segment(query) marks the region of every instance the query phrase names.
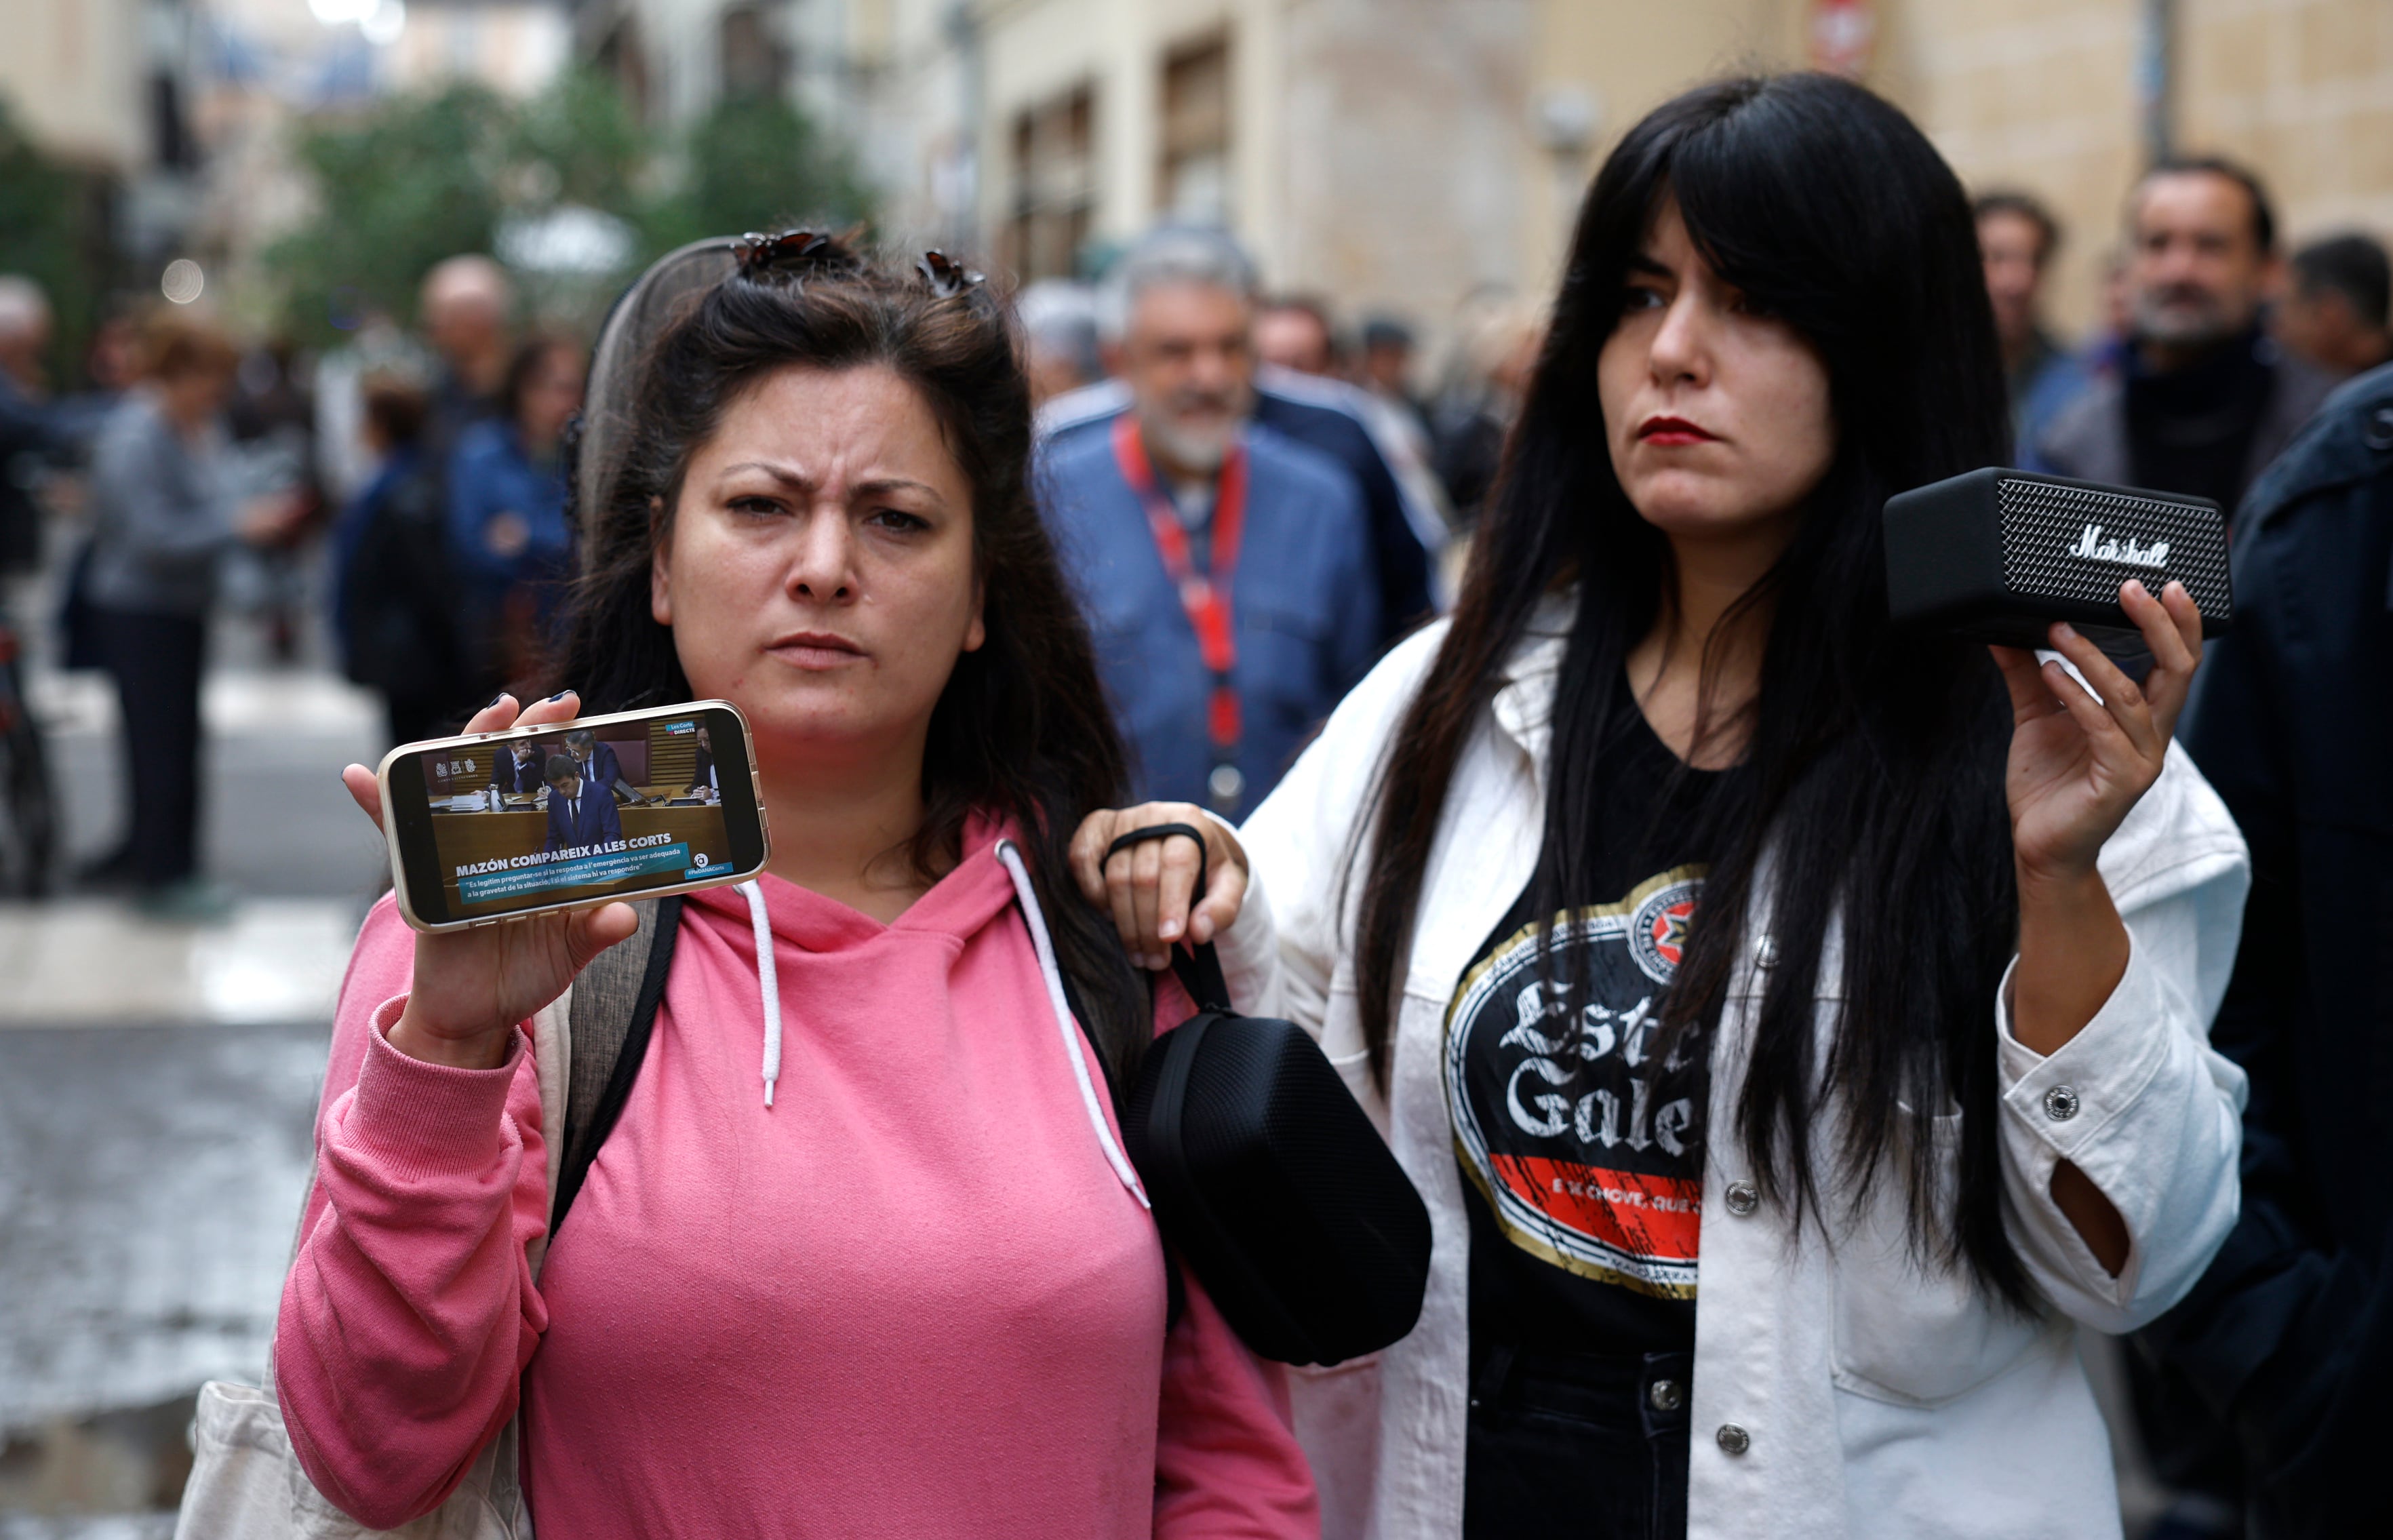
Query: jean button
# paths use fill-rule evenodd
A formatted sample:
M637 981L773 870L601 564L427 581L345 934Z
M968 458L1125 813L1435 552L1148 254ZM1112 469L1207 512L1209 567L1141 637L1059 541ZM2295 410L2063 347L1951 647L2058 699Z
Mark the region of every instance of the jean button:
M2057 1085L2048 1090L2043 1100L2044 1108L2048 1117L2055 1121L2067 1121L2077 1116L2081 1108L2080 1097L2072 1086Z
M1725 1191L1726 1206L1732 1215L1741 1218L1751 1216L1759 1206L1759 1193L1754 1184L1741 1180L1730 1182Z
M1674 1413L1685 1404L1684 1388L1680 1381L1669 1378L1658 1378L1651 1384L1648 1390L1648 1402L1654 1410L1664 1413Z
M1716 1442L1723 1452L1733 1456L1742 1455L1749 1450L1751 1443L1750 1434L1740 1426L1732 1423L1723 1425L1716 1431Z

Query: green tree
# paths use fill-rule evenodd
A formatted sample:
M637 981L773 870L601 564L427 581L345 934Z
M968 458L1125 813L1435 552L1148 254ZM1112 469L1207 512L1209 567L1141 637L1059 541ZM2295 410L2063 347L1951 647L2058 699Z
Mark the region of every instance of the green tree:
M44 285L57 320L50 362L52 383L64 389L80 381L79 360L96 324L111 255L101 238L104 187L92 176L75 171L53 160L20 129L4 101L0 101L0 273L20 273Z
M660 252L704 237L804 225L834 229L870 217L870 201L843 148L830 140L798 107L777 96L755 95L726 98L692 125L680 152L681 174L672 190L654 206L647 224L651 244Z
M283 284L287 318L297 334L323 342L368 308L408 319L413 311L415 287L430 266L451 254L490 251L504 204L501 191L516 126L512 109L497 95L478 85L455 85L433 96L394 98L354 119L320 122L301 134L296 157L316 186L319 205L312 218L269 249L267 264Z
M691 239L759 228L779 219L841 225L866 217L870 203L846 155L791 104L772 96L728 98L697 122L670 156L640 124L616 83L597 72L575 69L528 102L513 103L480 86L458 84L436 95L387 98L360 115L320 121L302 132L296 156L317 188L317 212L268 253L268 269L281 286L289 325L302 337L325 343L367 308L409 319L422 276L435 262L460 252L494 252L502 224L569 204L591 208L623 220L635 232L634 260L640 263ZM595 288L586 279L542 286L534 295L577 313ZM601 307L620 280L605 278L594 285Z

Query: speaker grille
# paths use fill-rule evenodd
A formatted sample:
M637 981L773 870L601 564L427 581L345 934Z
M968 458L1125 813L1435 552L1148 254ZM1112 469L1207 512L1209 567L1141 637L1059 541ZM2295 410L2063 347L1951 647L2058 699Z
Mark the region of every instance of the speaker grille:
M2006 585L2015 594L2115 605L2119 584L2132 576L2156 594L2171 578L2183 582L2204 617L2224 621L2231 611L2228 555L2223 517L2208 504L2078 487L2025 476L2002 476L1997 486ZM2165 555L2155 562L2155 548L2165 545Z

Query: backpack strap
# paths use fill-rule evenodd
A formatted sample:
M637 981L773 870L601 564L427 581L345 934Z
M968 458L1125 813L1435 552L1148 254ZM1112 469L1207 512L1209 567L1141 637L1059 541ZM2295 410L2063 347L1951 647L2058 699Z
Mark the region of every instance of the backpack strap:
M674 952L683 897L676 895L633 904L640 923L633 937L601 953L575 978L569 1006L571 1048L562 1155L550 1225L551 1238L561 1225L600 1148L620 1116L645 1058Z

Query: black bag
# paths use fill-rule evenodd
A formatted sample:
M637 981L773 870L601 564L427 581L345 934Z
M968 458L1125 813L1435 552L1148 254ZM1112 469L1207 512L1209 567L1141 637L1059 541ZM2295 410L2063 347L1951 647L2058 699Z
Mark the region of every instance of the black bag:
M1243 1017L1232 1010L1216 954L1210 945L1174 950L1173 969L1199 1009L1196 1014L1155 1039L1120 1116L1128 1154L1144 1181L1159 1227L1245 1344L1262 1356L1290 1364L1332 1364L1379 1350L1408 1334L1419 1316L1430 1267L1432 1237L1428 1210L1390 1149L1310 1036L1289 1022ZM1175 833L1203 841L1188 825L1168 825L1132 831L1106 852Z

